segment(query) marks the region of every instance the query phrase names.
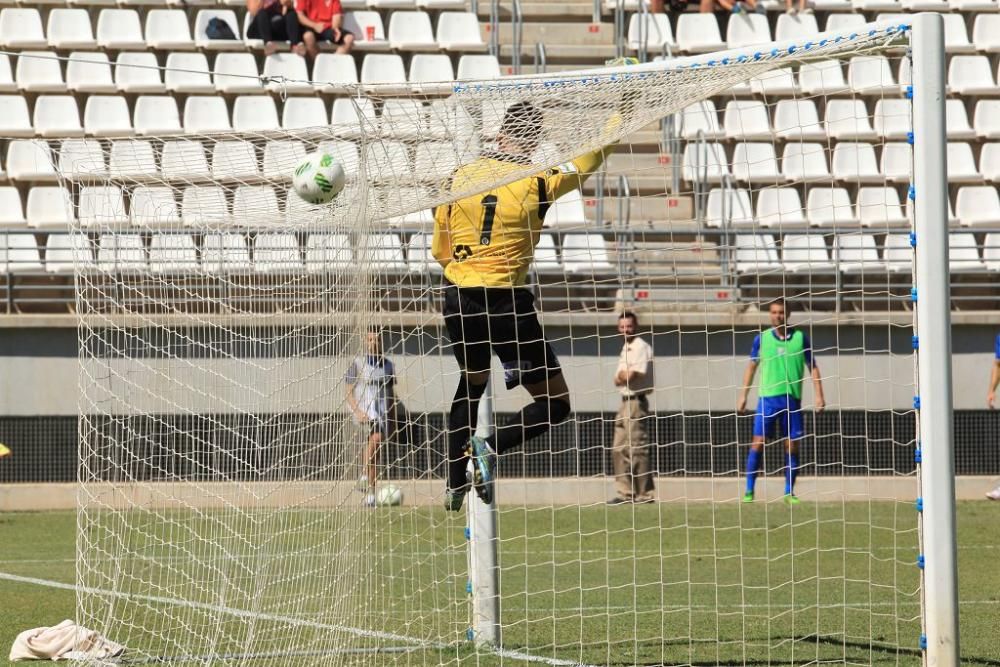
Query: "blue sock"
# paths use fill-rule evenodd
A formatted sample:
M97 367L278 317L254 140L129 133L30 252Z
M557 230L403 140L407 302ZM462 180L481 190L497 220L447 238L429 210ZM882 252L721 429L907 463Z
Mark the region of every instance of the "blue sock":
M760 462L761 454L758 450L751 448L747 458L746 469L747 473L746 490L747 493L753 493L757 474L760 466Z
M785 494L788 495L793 493L795 481L797 476L798 462L797 454L787 453L786 458L787 469L786 472L786 481Z

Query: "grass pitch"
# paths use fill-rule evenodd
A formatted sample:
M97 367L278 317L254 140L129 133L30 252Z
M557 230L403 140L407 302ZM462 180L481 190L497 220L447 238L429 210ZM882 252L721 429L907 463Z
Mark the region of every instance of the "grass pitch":
M321 646L330 628L290 625L286 619L303 612L330 623L397 635L403 640L359 638L356 649L391 646L404 652L340 654L338 662L386 664L541 664L542 658L590 664L787 665L821 664L920 665L919 577L914 509L907 503L807 503L791 509L777 503L751 505L666 503L634 507L501 507L499 519L504 654L476 651L464 638L469 622L466 551L462 520L435 508L386 508L358 515L359 531L367 539L349 546L361 565L352 575L364 581L342 599L324 595L318 569L296 578L301 555L312 550L310 564L323 557L321 536L316 530L296 531L294 521L314 525L317 511L282 517L282 529L298 536L295 548L271 544L274 566L285 565L273 586L261 588L255 573L246 606L267 609L277 617L273 639L255 644L262 653ZM55 512L0 514L0 665L18 631L74 617L75 514ZM958 506L960 584L963 665L1000 666L1000 566L1000 508L982 501ZM128 628L112 638L127 644L160 641L135 629L155 624L163 613L214 638L213 650L238 656L247 639L248 617L219 610L202 584L184 595L204 607L177 609L154 584L144 588L132 586ZM186 562L158 553L135 567L136 580L161 583L179 580ZM329 662L331 657L302 654L231 662L296 665ZM238 571L261 571L241 566L230 548L228 559L212 566L239 588ZM212 516L188 517L182 522L193 533L207 533ZM165 642L151 653L176 657L176 649ZM174 657L172 664L208 663ZM129 544L138 554L152 545Z

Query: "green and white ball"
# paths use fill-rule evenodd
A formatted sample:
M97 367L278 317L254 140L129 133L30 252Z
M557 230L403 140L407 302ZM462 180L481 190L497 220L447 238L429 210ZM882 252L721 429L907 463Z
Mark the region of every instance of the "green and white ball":
M308 203L316 205L325 204L331 201L341 192L344 187L346 177L343 167L337 159L327 153L318 151L308 155L296 168L293 175L293 187L297 194Z
M403 493L398 487L389 484L380 487L377 492L376 498L378 506L398 506L402 504L403 500Z

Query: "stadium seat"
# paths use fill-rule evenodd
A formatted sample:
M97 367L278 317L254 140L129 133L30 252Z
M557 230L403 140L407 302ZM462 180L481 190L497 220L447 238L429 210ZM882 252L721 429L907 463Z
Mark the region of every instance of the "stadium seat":
M485 80L499 78L501 75L500 67L496 56L490 55L483 55L467 54L460 57L457 69L457 80Z
M978 137L988 139L996 139L1000 138L1000 100L979 100L976 105L974 115L973 123L975 131Z
M255 58L251 53L221 53L216 56L212 76L215 89L221 93L237 94L261 92L263 90Z
M863 26L867 23L864 14L852 13L830 13L827 18L824 30L828 32L839 31L845 31Z
M817 96L842 94L850 90L844 77L841 61L832 60L818 62L809 62L802 64L799 70L799 85L803 93Z
M882 227L896 225L906 225L908 222L901 205L898 192L895 188L879 186L859 188L856 204L855 215L862 225Z
M363 51L380 51L389 49L389 43L385 36L384 27L380 13L376 11L354 11L345 13L343 27L355 35L353 49ZM372 28L372 38L368 39L368 27Z
M118 96L92 95L88 97L84 112L84 130L87 135L104 137L115 136L126 136L134 133L127 103L124 97Z
M795 95L800 92L799 87L795 80L792 68L787 67L775 69L750 79L749 84L751 93L767 97L777 97Z
M985 235L983 246L983 257L984 263L987 269L995 272L1000 271L1000 234L996 233L989 233Z
M279 129L280 125L276 107L273 98L266 96L243 96L236 98L233 109L233 128L237 131L266 131Z
M97 266L102 271L119 273L126 272L141 272L148 269L145 245L141 236L137 234L108 233L100 235L97 257Z
M355 100L344 98L336 98L332 106L331 115L331 125L336 134L343 136L354 137L360 135L361 122L358 116L359 110L366 122L375 125L377 121L372 100L366 97L360 100Z
M432 235L424 233L418 233L411 236L407 245L407 260L409 272L413 274L442 273L442 268L431 252Z
M833 267L824 237L819 234L788 234L782 238L782 262L786 271L794 273L812 273L830 271Z
M946 124L947 136L949 140L962 140L975 139L976 135L975 130L970 126L964 101L960 99L949 99L945 101L946 107Z
M745 12L739 14L735 14L730 17L727 33L727 48L738 48L756 44L760 44L772 41L770 30L766 17L760 14Z
M983 177L986 180L996 183L1000 182L1000 144L996 143L983 144L981 148L979 167L979 172Z
M180 222L180 217L172 188L160 186L138 186L133 190L131 198L130 217L132 225L144 227L173 226Z
M55 8L48 14L47 25L48 45L56 49L94 49L98 46L94 36L88 12L84 9ZM2 12L0 12L0 22L2 22Z
M919 12L924 11L943 12L947 12L949 8L947 0L900 0L900 6L908 12Z
M555 242L551 234L544 233L539 236L539 240L533 255L533 261L531 267L534 271L546 273L558 273L562 271L562 267L559 261Z
M735 264L736 272L740 274L758 274L775 273L781 271L782 267L778 257L775 240L772 235L738 234L735 238L734 246L735 252Z
M699 148L697 144L690 142L685 145L682 157L682 173L685 181L694 181L703 177L710 182L720 182L724 176L729 176L729 164L722 144L709 142L705 144L703 148Z
M346 234L310 234L306 241L305 262L306 270L310 272L340 271L347 270L353 265L353 254L350 240Z
M598 274L611 272L613 268L604 237L599 234L567 234L563 237L562 244L563 265L567 272L575 274Z
M402 59L398 54L369 54L363 60L360 80L362 84L405 84L406 77Z
M123 92L135 94L148 93L161 93L165 91L165 86L162 80L155 54L147 52L122 52L116 57L114 83L116 88Z
M212 150L211 161L211 169L213 180L250 180L259 178L255 148L250 142L238 140L223 140L215 143Z
M95 264L89 240L86 234L76 232L65 234L49 234L46 241L45 252L45 270L49 273L72 273L76 267L83 269L92 268Z
M203 53L171 53L167 55L164 77L166 89L174 92L191 94L206 93L211 94L215 93L215 87L212 83L207 58Z
M958 232L949 234L949 272L953 273L986 271L986 266L981 258L977 242L974 234Z
M14 79L13 72L11 66L10 57L6 54L0 54L0 93L7 92L17 92L18 86Z
M901 7L898 0L851 0L853 9L860 12L867 11L899 11Z
M992 53L1000 52L1000 14L992 13L979 13L975 17L972 40L976 49L983 52ZM996 2L991 2L995 11L997 7Z
M948 69L948 87L950 92L967 96L988 95L993 95L999 92L995 83L988 58L981 55L961 55L952 57Z
M358 74L354 56L347 54L340 54L320 53L314 62L312 80L316 83L315 87L319 92L332 93L345 92L358 83Z
M947 172L949 183L981 183L983 179L976 166L971 146L964 142L947 142Z
M30 7L20 8L9 8L0 9L0 46L13 49L42 49L47 47L48 43L44 36L41 18L38 9Z
M446 9L464 9L467 5L466 0L416 0L416 6L424 8L441 10Z
M195 43L191 36L191 32L186 13L181 9L166 9L158 8L149 10L146 15L145 28L145 34L148 45L154 49L163 51L186 50L195 48Z
M40 272L43 268L35 234L3 234L0 238L0 267L7 273L27 273Z
M329 122L325 103L321 98L305 97L293 97L286 100L282 113L281 127L285 129L295 129L326 126Z
M834 147L831 163L834 179L856 183L884 183L884 178L879 170L873 146L867 143L841 142Z
M360 240L359 253L359 259L369 266L377 267L379 273L396 273L405 272L407 267L403 252L403 246L400 238L397 234L389 233L369 234Z
M754 100L732 100L727 103L723 117L723 125L725 136L731 138L750 140L770 140L772 136L768 114L768 109L762 101Z
M71 179L88 176L93 177L102 177L108 175L108 169L105 163L103 151L99 142L91 139L67 139L62 142L59 149L58 170L63 176Z
M827 101L824 123L827 135L832 138L840 140L874 140L877 136L870 123L869 115L863 101L856 99L851 100L834 99Z
M133 117L133 125L137 134L147 135L166 134L173 134L181 132L182 128L180 117L176 102L172 96L144 96L137 97Z
M201 266L207 273L214 274L235 273L249 271L252 267L246 239L242 234L232 233L209 233L204 235L201 256Z
M678 50L687 53L705 53L717 51L726 48L726 44L722 39L718 21L712 13L683 13L678 17L676 34Z
M415 0L367 0L367 6L379 9L412 9L415 5Z
M911 179L912 155L912 147L907 143L897 142L883 143L880 166L880 170L887 181L908 183Z
M184 132L191 134L199 134L230 130L234 128L230 123L228 110L224 98L215 96L189 96L185 102L183 120Z
M843 188L816 187L808 190L806 208L806 215L810 225L819 226L857 225L860 221L855 217L847 190Z
M234 11L226 9L202 9L197 12L192 32L194 37L196 47L209 50L243 50L245 47L242 41L242 35L239 24ZM213 18L222 19L229 27L237 39L210 39L207 35L207 28L209 23Z
M752 209L749 194L744 188L712 188L709 193L705 221L707 227L725 228L731 226L749 226L754 224Z
M756 184L766 183L775 184L781 180L773 143L769 142L742 142L737 144L734 149L732 164L733 176L740 182Z
M210 177L210 172L204 149L200 142L181 140L164 141L161 157L161 170L164 178L182 180L202 179Z
M945 46L946 52L950 54L967 53L974 53L977 47L970 42L964 16L960 14L950 14L946 13L942 15L944 23L945 33ZM944 9L925 11L948 11L946 3L941 3L946 5ZM925 2L928 0L916 0Z
M895 234L887 234L883 243L883 260L889 272L899 274L907 274L912 271L913 261L913 249L910 242L910 235L906 233L897 233Z
M47 228L51 227L68 228L75 220L74 210L70 194L66 189L56 186L34 186L28 193L26 208L26 214L28 226L34 228Z
M388 39L391 49L403 51L435 51L439 48L434 36L430 18L426 12L418 10L419 11L396 11L391 14L388 27Z
M380 120L382 132L385 136L398 139L418 139L426 136L426 110L419 100L411 99L389 99L384 103Z
M320 143L318 149L328 153L335 157L341 164L344 169L346 175L349 179L358 173L360 162L360 152L357 144L349 141L335 140L328 140ZM402 145L397 142L388 142L395 146L398 150Z
M434 82L452 82L455 77L450 57L444 54L416 54L411 59L408 79L411 83Z
M369 176L382 181L400 182L413 181L413 169L410 163L406 144L395 141L382 141L377 143L370 143L365 146L366 155L365 159Z
M905 140L912 129L911 116L911 103L904 99L881 99L876 102L874 111L873 124L875 132L881 138L893 140Z
M417 226L426 228L435 224L431 209L421 209L400 215L394 216L389 219L390 224L398 226ZM425 189L418 187L401 187L393 189L392 196L398 201L409 207L416 205L427 199L427 193Z
M109 165L109 173L112 178L126 179L130 181L140 181L145 179L156 178L159 174L156 163L152 145L149 141L125 139L111 142Z
M806 143L790 142L785 145L782 156L781 165L781 172L789 182L830 181L831 175L827 161L825 145L818 143Z
M774 111L774 128L776 136L782 139L797 141L826 141L826 133L819 121L818 113L815 103L811 100L796 100L782 99L777 102Z
M845 273L882 272L886 271L885 263L878 257L878 249L872 234L838 234L835 239L834 250L834 256L838 269Z
M192 236L188 234L168 234L158 233L151 236L149 250L149 270L153 273L184 273L197 271L199 267L197 252L197 247Z
M12 186L4 186L0 188L0 227L5 228L15 228L27 226L27 221L25 217L21 197L16 187Z
M865 95L887 95L898 94L899 89L892 72L888 59L884 56L855 56L848 62L848 84L853 92Z
M488 46L482 39L481 30L477 16L471 12L463 11L459 12L442 12L438 18L436 40L440 48L449 51L457 51L461 52L485 50Z
M18 57L15 74L15 79L20 90L31 92L64 92L66 88L62 75L60 64L53 53L41 51L22 51Z
M89 93L107 93L117 91L112 79L110 63L107 54L98 52L72 52L69 56L66 69L66 81L67 89L74 92Z
M790 40L795 40L812 37L820 32L815 14L781 14L778 16L775 33L775 40L779 41Z
M798 190L790 187L768 187L760 190L757 195L756 218L761 227L776 227L799 226L807 224Z
M34 131L29 114L27 102L23 95L0 95L0 133L5 136L12 137L29 137L34 135Z
M215 226L230 222L229 212L224 191L221 187L212 185L204 186L187 186L183 191L180 208L181 220L185 226Z
M689 140L697 139L700 133L706 139L715 139L722 138L724 134L719 123L718 114L714 101L707 99L695 103L684 108L680 113L681 126L680 130L682 138Z
M138 12L133 9L104 9L99 13L96 28L96 38L100 47L112 50L145 49L147 45L143 37Z
M627 32L627 48L633 51L641 50L644 41L647 52L657 54L662 51L665 45L672 47L676 45L668 15L663 14L643 13L635 13L630 16ZM645 16L645 26L641 21Z
M989 225L995 226L1000 224L1000 198L997 193L997 187L990 185L968 186L959 188L955 203L955 212L961 225L966 226Z
M50 148L45 141L16 139L8 143L6 158L6 169L8 178L15 181L55 181L57 177Z
M262 75L265 79L269 79L266 86L269 91L282 95L291 94L309 94L315 91L311 83L307 69L305 58L293 53L277 53L265 57Z
M586 227L588 223L585 211L583 196L579 189L574 189L555 200L551 205L544 218L544 226L549 227L561 227L565 228L578 227Z
M67 137L82 136L84 132L80 122L79 108L74 97L58 95L41 95L35 101L35 106L33 116L33 125L37 135L44 137Z
M279 205L277 197L272 187L268 185L241 185L235 189L233 204L233 217L241 226L253 228L262 228L273 227L280 219Z
M270 180L290 180L292 171L295 167L303 161L306 155L306 150L303 142L292 140L276 140L265 143L262 162L263 178Z
M952 205L951 200L948 198L948 222L949 226L958 226L960 223L959 219L955 216ZM912 221L914 218L914 200L909 197L905 197L905 204L907 219Z
M80 188L78 210L79 221L82 227L99 226L103 227L129 224L129 219L126 214L123 195L121 189L115 186L86 186Z

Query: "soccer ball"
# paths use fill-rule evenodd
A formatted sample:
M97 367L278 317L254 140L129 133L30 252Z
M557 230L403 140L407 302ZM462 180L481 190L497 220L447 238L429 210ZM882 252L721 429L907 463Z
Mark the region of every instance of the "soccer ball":
M403 496L402 490L392 484L382 486L378 489L376 498L378 506L397 506L402 504Z
M331 155L321 152L314 152L306 157L295 169L293 177L293 186L296 193L307 202L315 205L328 203L341 192L345 183L345 173L341 164Z

